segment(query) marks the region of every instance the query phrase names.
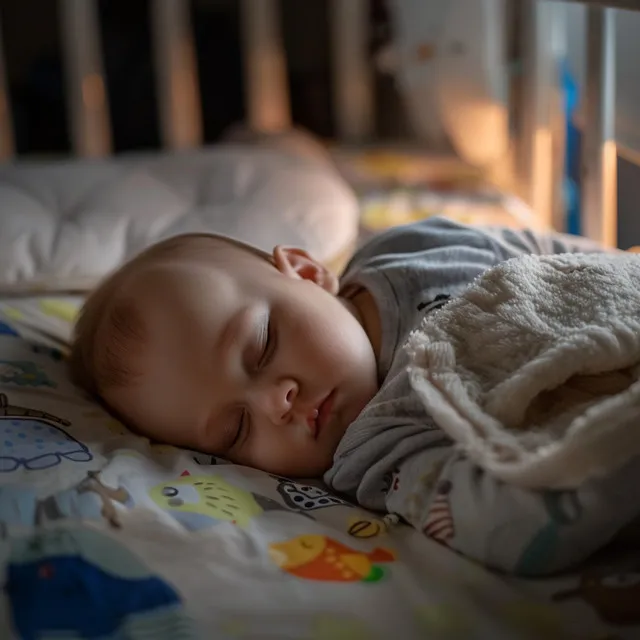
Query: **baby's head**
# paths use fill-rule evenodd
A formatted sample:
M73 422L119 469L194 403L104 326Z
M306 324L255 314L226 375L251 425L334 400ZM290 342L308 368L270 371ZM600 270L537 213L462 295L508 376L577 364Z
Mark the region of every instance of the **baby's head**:
M377 390L376 363L371 341L352 307L337 295L338 279L303 250L277 247L271 255L228 239L211 235L195 234L171 238L143 252L102 283L89 297L77 322L71 361L73 379L98 398L130 427L155 440L226 457L232 461L283 475L313 476L322 474L331 465L333 454L345 431Z

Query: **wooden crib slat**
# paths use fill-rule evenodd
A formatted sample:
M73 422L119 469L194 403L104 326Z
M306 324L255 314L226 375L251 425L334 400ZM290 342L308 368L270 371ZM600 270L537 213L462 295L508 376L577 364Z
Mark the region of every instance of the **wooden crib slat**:
M607 7L629 10L640 11L640 4L639 0L554 0L559 1L577 3L594 6Z
M585 93L583 138L582 143L582 206L583 234L608 246L617 246L617 153L615 139L615 10L592 6L588 8L587 33L587 69Z
M194 44L187 0L153 0L151 7L154 51L154 60L157 88L157 95L162 144L167 148L175 150L196 147L202 143L202 117L199 85Z
M523 186L523 194L538 216L543 226L564 231L564 210L562 196L565 133L564 112L561 87L560 64L566 52L566 11L563 5L543 0L524 0L523 5L522 23L523 31L523 78L521 113L521 141L518 160L520 180Z
M0 22L0 161L10 159L14 154L14 143L13 124L8 89L8 83L4 58L4 50L2 32L2 25Z
M361 142L372 136L374 128L373 87L373 78L371 62L368 52L369 42L369 0L332 0L331 9L331 28L334 87L333 92L338 138L344 141L353 142Z
M285 54L282 43L277 0L241 0L241 22L248 124L255 130L261 132L274 132L286 130L291 124L291 120Z
M111 154L111 137L109 112L103 70L96 0L62 0L60 5L62 26L62 36L67 93L67 106L73 149L76 155L84 157L98 157Z

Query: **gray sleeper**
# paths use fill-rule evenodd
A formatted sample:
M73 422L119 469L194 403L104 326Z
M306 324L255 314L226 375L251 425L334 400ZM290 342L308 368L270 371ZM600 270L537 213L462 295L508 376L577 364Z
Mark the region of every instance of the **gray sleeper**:
M349 265L342 280L343 294L348 297L365 287L374 297L381 315L382 339L378 370L380 390L349 428L339 445L325 480L332 489L349 496L368 509L393 513L438 542L493 568L525 575L545 574L558 571L582 560L606 544L640 513L636 490L640 477L640 463L630 464L604 480L588 483L577 491L555 492L528 491L497 481L465 458L432 420L412 390L406 373L407 359L403 346L410 332L419 326L423 316L463 291L481 273L500 262L524 254L542 254L597 251L602 249L586 240L555 234L548 235L505 229L478 229L437 218L385 232L358 252Z

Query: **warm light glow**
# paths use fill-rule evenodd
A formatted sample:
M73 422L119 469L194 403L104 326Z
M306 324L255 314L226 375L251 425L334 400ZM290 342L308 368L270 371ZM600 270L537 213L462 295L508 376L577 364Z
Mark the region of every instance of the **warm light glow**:
M509 150L508 117L507 108L503 105L488 99L475 99L468 95L464 86L449 87L443 84L442 94L439 98L443 119L456 150L463 159L475 166L487 166L499 161Z
M194 53L189 39L184 37L176 48L175 54L177 58L172 62L173 74L173 82L171 86L171 120L173 124L172 141L172 146L178 149L196 147L201 139L201 119L197 117L199 106L199 93L195 71Z
M582 230L584 235L609 247L617 247L617 148L614 140L607 140L600 148L600 157L593 156L593 166L589 165L584 180L584 200L581 207L582 213Z
M603 189L602 218L601 222L602 228L602 240L605 245L609 247L613 247L617 246L617 150L615 141L609 139L603 146Z
M102 77L97 72L86 75L82 82L82 99L86 108L93 110L101 108L104 104L105 98L105 91Z
M553 212L552 208L553 196L553 184L552 180L553 168L548 166L553 157L553 137L549 128L539 127L534 133L533 149L531 205L538 217L543 228L552 228L553 222Z
M256 52L251 56L250 67L252 75L251 90L255 92L250 102L251 121L254 127L263 132L276 132L286 130L290 123L288 104L288 93L286 87L286 80L283 74L284 70L284 60L278 50L266 48Z

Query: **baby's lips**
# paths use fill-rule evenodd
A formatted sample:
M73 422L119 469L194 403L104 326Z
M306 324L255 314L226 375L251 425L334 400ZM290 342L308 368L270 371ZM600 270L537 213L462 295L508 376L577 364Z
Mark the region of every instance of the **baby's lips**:
M307 424L309 427L311 434L314 438L317 436L318 428L317 420L319 413L318 409L314 409L311 413L307 418Z

